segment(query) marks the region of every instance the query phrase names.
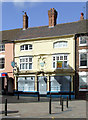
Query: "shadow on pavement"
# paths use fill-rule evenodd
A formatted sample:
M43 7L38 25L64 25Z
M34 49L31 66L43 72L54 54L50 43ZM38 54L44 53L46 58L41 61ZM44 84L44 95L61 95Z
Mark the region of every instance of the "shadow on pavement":
M7 111L7 113L18 113L20 111ZM5 111L1 111L0 114L5 114Z
M3 95L2 98L2 103L5 103L5 97L7 99L8 103L27 103L34 102L38 102L38 98L39 97L33 97L29 96L25 97L27 96L20 96L18 101L17 96L13 96ZM49 97L40 97L40 101L39 102L49 102ZM59 98L52 98L52 101L59 101Z

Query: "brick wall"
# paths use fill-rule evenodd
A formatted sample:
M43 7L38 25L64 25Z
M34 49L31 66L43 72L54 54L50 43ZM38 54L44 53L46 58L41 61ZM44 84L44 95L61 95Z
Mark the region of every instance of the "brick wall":
M79 37L77 37L76 42L76 70L75 83L75 95L76 99L86 99L86 94L88 94L88 92L86 91L79 91L79 72L88 72L88 68L84 68L83 70L83 68L79 68L79 50L86 49L88 49L88 46L84 46L84 47L79 46Z

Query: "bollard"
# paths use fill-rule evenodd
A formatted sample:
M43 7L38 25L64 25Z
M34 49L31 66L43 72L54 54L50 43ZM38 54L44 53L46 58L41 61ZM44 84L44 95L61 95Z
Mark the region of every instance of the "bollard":
M62 105L62 97L60 95L60 105Z
M62 112L63 110L63 99L62 97L62 103L61 101L62 108Z
M5 116L7 116L7 99L5 99Z
M49 114L51 114L51 97L50 95L49 102Z
M19 99L19 91L18 93L18 101Z
M66 103L68 109L68 95L66 101L67 105Z
M38 101L40 101L40 96L38 91Z

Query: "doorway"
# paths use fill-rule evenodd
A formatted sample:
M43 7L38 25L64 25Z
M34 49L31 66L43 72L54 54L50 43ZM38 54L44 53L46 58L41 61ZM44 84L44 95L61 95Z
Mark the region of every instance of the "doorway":
M47 78L44 76L39 76L38 78L38 82L39 94L44 95L48 94L47 93Z

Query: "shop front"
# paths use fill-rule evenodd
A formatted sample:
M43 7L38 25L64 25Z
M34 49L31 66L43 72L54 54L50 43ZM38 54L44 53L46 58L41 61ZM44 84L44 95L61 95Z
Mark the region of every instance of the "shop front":
M69 74L71 75L59 74L61 75L55 74L57 75L53 74L49 74L41 75L43 74L38 75L36 74L32 75L28 74L30 75L26 74L28 75L23 74L25 75L20 76L22 75L18 75L16 79L17 81L16 80L17 86L16 84L17 88L16 91L17 91L25 93L38 93L38 91L40 95L48 96L51 92L52 95L54 95L58 96L63 95L65 96L70 94L73 98L74 97L73 80L73 75Z

